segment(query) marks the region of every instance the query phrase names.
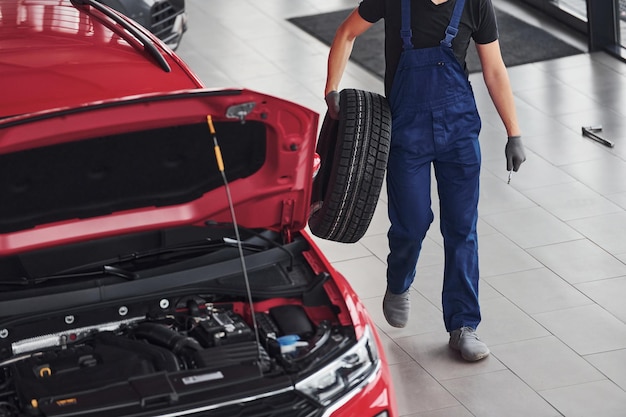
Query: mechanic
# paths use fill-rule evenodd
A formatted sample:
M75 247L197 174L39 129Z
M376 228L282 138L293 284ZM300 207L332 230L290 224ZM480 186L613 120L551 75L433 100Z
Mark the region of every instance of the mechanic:
M385 91L392 113L391 146L387 170L388 212L391 225L388 232L387 287L383 301L384 316L391 326L404 327L408 321L410 309L409 289L415 277L417 263L423 240L433 220L430 194L431 164L434 168L440 203L440 221L444 244L445 261L442 297L444 323L449 336L449 347L459 351L466 361L477 361L489 355L489 348L477 337L476 330L481 320L478 291L479 282L477 232L479 181L481 158L478 139L481 125L465 62L470 39L474 40L488 91L504 125L508 138L505 148L507 171L517 171L526 159L509 79L500 51L496 18L491 0L363 0L338 28L329 53L325 97L330 117L339 118L339 84L352 50L355 39L380 19L385 19Z

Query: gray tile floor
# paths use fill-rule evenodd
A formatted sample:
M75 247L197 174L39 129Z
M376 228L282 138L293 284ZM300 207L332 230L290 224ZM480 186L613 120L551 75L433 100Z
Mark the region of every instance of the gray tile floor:
M348 245L319 241L336 268L348 278L378 324L392 368L400 415L418 417L517 417L626 417L626 157L626 64L601 53L585 54L510 68L510 74L529 158L507 186L504 153L504 131L479 74L471 76L484 123L481 139L484 162L480 208L481 301L484 319L478 331L494 352L487 360L472 364L464 363L446 347L447 337L441 319L440 294L443 255L441 238L436 220L426 240L412 294L413 310L410 325L403 329L390 328L384 321L380 306L385 284L386 235L386 199L384 191L368 234L357 243ZM245 87L290 99L324 114L323 89L328 48L289 23L286 18L355 7L358 0L187 0L191 24L178 52L209 87ZM382 92L382 81L350 62L341 87ZM581 136L581 125L603 125L602 134L616 143L612 150ZM551 24L516 8L510 0L494 0L496 6L512 10L538 26L550 28ZM584 48L585 42L564 32L558 35Z

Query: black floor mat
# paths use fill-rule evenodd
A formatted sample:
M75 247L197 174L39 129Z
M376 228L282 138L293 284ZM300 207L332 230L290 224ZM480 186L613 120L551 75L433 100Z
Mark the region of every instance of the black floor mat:
M561 40L542 29L525 22L496 8L496 13L500 35L500 44L504 61L507 66L512 66L564 57L585 52ZM351 59L376 75L384 78L384 21L379 21L361 36L356 39ZM315 15L292 18L289 21L326 44L330 46L336 30L352 9ZM477 72L481 71L480 63L475 48L470 45L466 61L469 72Z

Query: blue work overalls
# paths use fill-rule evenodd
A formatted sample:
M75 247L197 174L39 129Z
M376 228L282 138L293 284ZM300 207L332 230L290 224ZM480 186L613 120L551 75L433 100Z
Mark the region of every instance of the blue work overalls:
M481 159L478 140L481 124L472 90L466 74L454 55L451 43L456 34L465 1L457 0L452 17L443 39L438 47L414 49L411 41L410 14L410 0L402 0L402 30L403 50L388 99L392 110L392 132L387 177L390 228L388 234L390 250L388 258L387 283L390 292L399 294L407 290L414 280L416 265L424 238L433 220L431 205L431 163L434 168L440 203L440 226L444 241L445 264L442 297L444 323L448 332L463 326L477 327L480 321L480 311L478 297L478 263L477 228L480 171Z

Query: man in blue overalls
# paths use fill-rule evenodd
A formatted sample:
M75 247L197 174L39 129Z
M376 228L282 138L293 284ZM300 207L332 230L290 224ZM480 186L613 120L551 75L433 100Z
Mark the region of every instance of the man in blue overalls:
M478 139L481 123L465 66L465 58L470 39L474 40L481 63L485 83L506 130L508 138L505 150L508 171L516 171L525 159L509 78L500 53L495 15L491 0L364 0L339 27L329 53L328 72L325 94L329 115L337 119L339 111L338 87L355 39L381 18L385 19L385 53L386 63L385 90L392 112L392 137L387 173L387 181L390 227L388 237L390 250L387 260L387 288L383 301L383 313L389 324L395 327L405 327L410 310L409 289L415 277L417 262L422 244L433 218L430 195L431 168L434 168L440 202L440 221L444 244L445 260L442 299L444 323L450 335L449 346L461 352L462 357L469 361L479 360L489 355L489 349L475 334L481 319L478 297L478 269L477 222L481 157Z

